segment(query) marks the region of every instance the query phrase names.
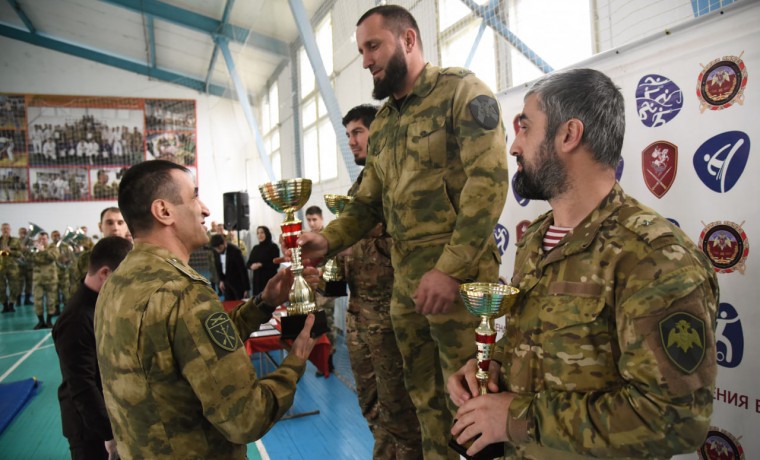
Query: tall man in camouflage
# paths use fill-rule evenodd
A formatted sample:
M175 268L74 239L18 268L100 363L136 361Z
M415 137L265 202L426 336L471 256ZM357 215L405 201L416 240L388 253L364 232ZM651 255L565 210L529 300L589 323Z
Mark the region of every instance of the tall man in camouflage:
M59 258L57 262L58 272L58 279L56 301L65 306L70 296L70 285L71 267L74 260L74 254L72 248L64 242L61 242L61 234L57 229L51 232L52 243L59 250ZM60 315L60 310L57 302L56 307L56 313Z
M393 241L391 256L395 274L391 313L394 330L404 361L404 378L421 426L425 458L458 458L446 445L455 409L445 392L445 379L476 353L472 334L478 320L466 312L457 292L461 281L497 281L499 259L492 232L503 207L508 187L505 136L498 105L489 88L466 69L442 69L425 62L417 23L408 11L394 4L372 8L359 19L356 35L364 67L370 70L374 79L374 98L388 98L371 127L367 164L354 201L321 234L305 233L300 237L305 257L331 256L355 243L384 218Z
M30 258L29 248L22 246L18 264L19 272L19 295L17 300L19 305L27 305L31 304L31 299L33 287L33 269ZM19 241L22 242L25 240L28 230L25 226L18 229Z
M34 329L51 328L53 324L51 318L56 315L56 310L58 306L57 295L58 271L57 264L59 257L59 253L54 244L49 244L49 237L48 233L43 231L39 233L34 249L30 253L31 262L33 267L34 299L34 305L36 314L38 318L38 322ZM47 321L44 317L45 305L47 310Z
M21 288L20 283L21 280L17 261L21 254L21 245L19 240L11 235L11 226L7 223L2 223L0 237L0 299L2 299L3 308L2 313L8 313L15 312L14 304L19 296Z
M474 359L448 380L449 392L459 409L452 433L460 444L480 434L468 451L470 455L488 443L505 442L509 458L583 459L591 457L657 459L694 451L703 443L709 425L716 374L715 324L718 299L718 283L710 262L679 228L623 192L614 175L620 158L625 125L623 95L607 76L592 69L577 69L545 76L528 91L511 153L517 158L516 192L527 198L548 200L552 209L532 223L519 243L512 282L521 292L508 316L507 329L494 354L489 395L477 396ZM547 231L568 232L553 248Z
M310 314L304 328L279 368L263 379L258 378L241 340L269 319L276 306L287 300L293 280L293 274L285 269L271 279L262 293L227 314L206 280L188 265L190 253L209 242L203 223L210 212L199 199L192 175L187 168L168 161L155 160L143 162L129 168L120 183L118 204L136 241L133 249L102 287L97 301L95 317L95 338L106 405L121 458L128 459L242 459L246 458L246 444L262 437L292 404L298 379L302 376L315 340L309 337L314 319ZM317 282L316 269L303 272L308 281Z
M103 237L116 236L126 238L128 231L127 225L118 207L107 207L101 213L98 227ZM79 255L75 264L71 270L71 278L70 294L73 294L79 287L87 272L90 259L91 249L84 249Z
M375 439L373 459L417 459L422 455L419 423L412 403L403 381L403 362L393 330L390 314L390 307L394 278L390 254L393 241L386 232L384 223L379 223L373 230L350 249L338 255L338 262L351 290L346 320L346 340L360 406ZM370 105L361 105L350 110L342 120L356 164L362 166L366 164L369 127L376 115L377 107ZM348 196L354 196L361 182L361 173L348 192Z

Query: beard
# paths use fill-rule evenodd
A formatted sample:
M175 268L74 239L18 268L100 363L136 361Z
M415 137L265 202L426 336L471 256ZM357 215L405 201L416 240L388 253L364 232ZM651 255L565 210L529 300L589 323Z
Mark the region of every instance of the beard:
M521 156L518 161L524 167L516 175L514 183L515 192L524 198L535 200L543 200L547 201L557 197L566 190L567 173L549 139L547 139L540 145L535 168L528 168Z
M358 158L357 156L355 159L355 164L359 166L365 166L366 164L366 156L364 157Z
M403 48L399 45L393 55L388 62L384 70L385 76L381 79L374 79L374 87L372 95L375 100L383 100L402 88L406 75L407 77L408 69L404 56Z

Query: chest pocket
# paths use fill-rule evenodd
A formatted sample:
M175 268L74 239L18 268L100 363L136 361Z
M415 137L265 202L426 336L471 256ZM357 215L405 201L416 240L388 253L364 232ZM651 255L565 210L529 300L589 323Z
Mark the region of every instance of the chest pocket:
M569 391L583 391L608 388L617 385L619 381L614 355L612 342L616 340L612 324L610 308L606 308L604 297L585 295L570 287L565 293L551 293L539 300L539 320L542 338L544 382L547 388Z
M406 141L406 166L413 170L430 169L437 169L445 167L447 163L446 134L445 122L442 120L429 119L417 121L408 126Z

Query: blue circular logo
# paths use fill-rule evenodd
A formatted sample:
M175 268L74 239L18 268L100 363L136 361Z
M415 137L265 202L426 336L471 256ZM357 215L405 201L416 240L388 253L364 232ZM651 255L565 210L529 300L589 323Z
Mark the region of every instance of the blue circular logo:
M639 118L644 125L648 127L656 127L664 125L673 119L680 111L683 105L683 98L681 88L668 78L660 75L652 74L642 77L637 86L635 94L637 110Z
M709 139L698 148L693 158L693 164L699 178L707 187L716 192L723 193L730 191L738 181L742 174L747 163L750 150L750 139L746 133L739 131L729 131L717 135Z
M519 195L516 191L515 184L517 173L515 173L512 178L511 182L513 195L518 204L523 207L527 206L530 201L530 199L524 198Z
M731 304L725 303L720 303L719 306L715 332L717 359L719 365L729 368L735 368L741 363L743 356L744 341L742 324L737 311Z
M507 229L501 224L497 223L494 229L494 235L499 253L503 256L507 249L509 241L509 233Z

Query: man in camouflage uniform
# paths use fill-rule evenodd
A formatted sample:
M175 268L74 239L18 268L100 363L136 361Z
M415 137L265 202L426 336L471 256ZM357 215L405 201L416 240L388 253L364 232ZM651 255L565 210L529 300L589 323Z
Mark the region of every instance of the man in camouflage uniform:
M107 207L101 213L98 227L103 237L118 236L123 238L127 238L128 229L121 212L118 207ZM71 270L71 283L69 291L70 296L78 289L88 270L90 259L91 249L84 249L79 255L75 264Z
M293 403L297 383L316 340L309 337L315 317L309 315L304 328L278 369L263 379L258 378L240 337L246 337L269 319L276 306L287 300L294 275L285 269L271 279L262 293L227 314L206 280L188 265L190 253L209 242L202 224L210 212L199 199L192 175L187 168L168 161L154 160L133 165L122 178L118 204L136 241L133 249L102 287L97 302L95 316L95 338L105 401L120 456L124 459L246 459L246 444L262 437ZM317 282L316 270L304 271L307 281Z
M623 94L606 75L592 69L577 69L545 76L528 91L512 153L520 166L515 182L516 192L525 198L549 200L552 210L531 223L518 246L513 283L521 291L508 315L506 332L495 351L489 390L496 393L476 397L475 360L471 361L447 382L453 401L460 407L452 433L460 444L482 433L467 453L472 454L491 442L505 442L508 458L553 459L617 458L662 459L696 450L704 441L710 421L716 372L715 328L718 293L717 278L709 261L682 231L660 215L625 194L615 179L615 168L621 157L625 122ZM549 232L569 232L557 242Z
M1 227L0 242L0 299L2 299L3 308L2 313L6 313L15 312L14 304L20 292L20 278L17 260L21 255L21 248L20 241L11 235L11 226L7 223L3 223Z
M461 281L497 281L500 258L492 232L505 202L508 186L505 137L499 106L488 87L466 69L443 69L424 62L418 26L409 12L399 6L387 5L371 9L360 18L357 29L357 43L365 66L374 76L374 98L391 97L381 108L371 127L367 165L353 203L319 235L305 232L300 238L305 257L330 256L355 243L384 218L393 241L391 257L395 274L391 311L394 330L404 362L404 379L421 424L423 452L426 458L459 458L447 445L455 408L445 392L446 379L476 353L473 335L478 319L467 313L457 292Z
M73 250L69 245L61 241L61 235L59 231L55 230L51 232L52 244L55 245L59 252L59 258L57 262L58 272L58 279L56 300L63 305L67 303L70 296L70 285L71 269L74 258ZM56 314L60 314L60 310L58 304L56 304Z
M108 174L105 170L98 170L97 175L97 182L93 186L93 198L98 199L112 199L116 197L118 190L118 186L114 186L113 184L108 184L109 179Z
M18 261L19 275L19 295L17 300L19 305L27 305L31 304L31 298L33 287L33 270L30 258L29 248L22 246L21 249L21 254ZM22 244L26 238L28 230L25 226L18 229L19 240Z
M416 459L422 456L419 422L412 403L403 381L403 362L393 330L390 314L390 307L394 276L390 257L392 240L385 230L384 224L380 223L366 236L351 248L338 256L338 262L350 288L350 296L346 320L346 340L360 406L375 439L373 459ZM369 127L378 109L371 105L361 105L350 110L342 120L348 137L348 141L357 165L364 166L366 162ZM361 183L361 173L348 192L348 196L353 196Z
M34 291L34 305L36 314L38 318L38 322L33 329L52 328L52 317L56 315L56 310L58 306L57 297L58 270L57 265L59 257L59 253L54 244L49 244L49 237L48 233L44 231L39 233L37 241L34 247L30 252L30 256L33 269ZM47 319L45 322L44 312L46 308L47 312Z

